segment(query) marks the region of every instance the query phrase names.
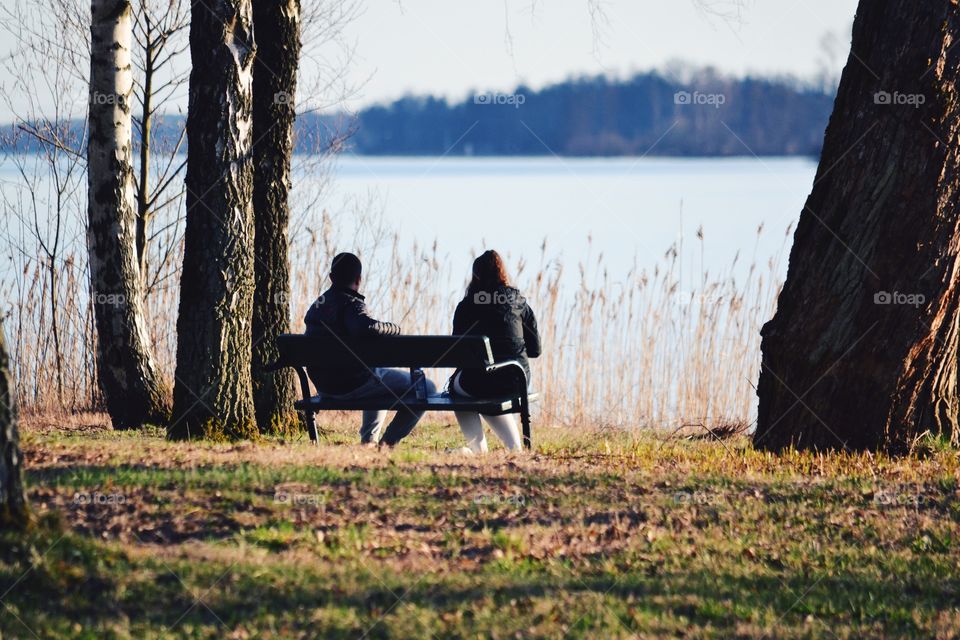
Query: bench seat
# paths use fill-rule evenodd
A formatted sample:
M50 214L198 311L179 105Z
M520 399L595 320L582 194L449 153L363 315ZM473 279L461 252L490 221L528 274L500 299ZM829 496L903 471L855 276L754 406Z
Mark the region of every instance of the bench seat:
M529 392L526 370L516 361L495 362L489 338L482 336L413 336L346 338L335 335L313 336L285 334L278 337L276 343L279 359L266 370L293 369L299 381L302 399L293 406L303 414L311 440L319 443L316 414L326 411L397 410L401 405L415 411L436 412L468 411L488 415L520 414L524 448L532 448L530 405L538 400L538 394ZM421 377L424 369L479 369L504 373L517 391L512 395L481 398L468 398L446 394L435 394L419 399L412 395L399 399L390 396L358 399L323 398L312 394L308 371L310 367L335 371L348 367L355 371L358 363L370 371L380 367L409 368L412 380Z
M298 411L333 411L394 410L404 406L414 411L436 411L440 412L467 411L490 415L501 415L517 413L521 410L519 398L509 397L493 399L487 398L466 398L437 393L420 401L414 398L399 400L392 398L371 398L347 400L314 396L307 400L297 401L294 406ZM530 404L537 402L539 398L538 393L529 393L527 397Z

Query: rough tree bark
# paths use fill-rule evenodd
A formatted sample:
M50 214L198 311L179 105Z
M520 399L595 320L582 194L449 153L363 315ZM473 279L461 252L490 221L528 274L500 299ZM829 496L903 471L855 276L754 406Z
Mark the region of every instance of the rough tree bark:
M27 523L28 514L22 481L22 456L19 448L17 414L15 389L10 371L10 365L5 343L2 319L0 319L0 528L21 528Z
M252 9L258 48L253 75L254 98L253 120L255 169L253 195L255 226L255 274L256 286L253 311L253 345L252 372L255 409L260 432L283 432L292 428L297 419L292 409L295 393L292 375L287 369L277 373L266 372L264 368L278 359L274 338L289 331L290 289L288 254L289 197L291 186L291 161L294 145L295 98L300 50L300 0L257 0Z
M252 76L255 53L251 0L206 0L192 4L190 39L192 64L188 110L187 211L178 328L177 377L174 393L174 417L168 435L173 438L203 437L236 439L256 436L251 379L251 319L254 288L252 191L253 171L252 142Z
M958 330L960 223L958 148L960 113L956 83L960 66L960 9L956 2L917 2L913 0L862 0L854 26L851 56L843 74L814 186L797 228L788 275L775 316L763 329L758 425L754 440L758 447L777 450L788 447L904 450L925 432L958 440Z
M97 354L99 381L114 428L138 428L148 423L163 424L169 419L167 392L152 357L152 348L144 320L142 279L137 255L135 234L136 198L132 166L132 127L130 100L133 84L131 64L132 14L129 0L93 0L91 4L91 48L88 161L88 242L91 285L98 339Z

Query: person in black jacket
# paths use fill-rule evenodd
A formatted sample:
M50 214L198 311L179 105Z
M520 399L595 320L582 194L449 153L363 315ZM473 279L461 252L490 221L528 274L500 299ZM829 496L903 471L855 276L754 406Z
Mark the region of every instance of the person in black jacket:
M362 278L362 265L358 257L349 253L341 253L334 257L330 275L332 287L322 294L311 307L305 317L306 335L331 335L350 338L400 335L401 329L396 324L375 320L368 313L364 297L358 292ZM380 368L371 369L358 360L355 364L335 369L308 367L308 374L321 396L349 400L384 396L397 399L414 392L410 374L401 370ZM387 411L364 411L360 432L361 444L371 446L377 443L393 446L409 434L423 416L423 412L415 412L404 408L399 410L381 438L380 433ZM426 380L427 394L436 392L435 384Z
M541 345L535 315L519 291L510 286L502 258L496 251L486 251L474 261L472 278L465 297L457 307L454 318L453 335L483 335L490 339L495 362L516 361L524 368L529 385L530 375L529 358L538 358L541 353ZM493 397L515 393L515 381L508 371L503 370L491 373L481 369L463 369L457 371L451 379L450 388L453 393L467 397L476 396ZM463 452L481 453L487 451L487 445L479 413L457 412L456 417L468 443ZM519 450L522 446L519 430L513 415L483 417L509 450Z

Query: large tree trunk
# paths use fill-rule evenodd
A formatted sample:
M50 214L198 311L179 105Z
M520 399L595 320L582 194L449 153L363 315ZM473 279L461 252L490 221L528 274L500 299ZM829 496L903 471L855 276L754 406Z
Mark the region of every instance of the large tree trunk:
M147 423L164 424L169 418L167 393L152 357L150 341L144 320L142 275L140 271L135 238L136 199L132 165L132 127L130 100L133 84L131 64L132 14L129 0L93 0L91 4L91 56L88 159L88 240L91 286L98 338L97 351L99 381L114 428L137 428Z
M178 325L177 379L174 394L174 418L168 435L174 438L206 437L235 439L256 436L251 379L251 319L254 288L252 192L253 170L252 145L252 76L255 53L251 0L208 0L193 2L190 35L192 70L190 78L188 117L187 215Z
M254 95L253 118L255 168L253 197L255 224L255 273L256 287L253 312L253 350L252 369L254 401L258 425L262 432L285 432L297 423L293 407L295 396L292 374L287 370L275 373L265 371L266 367L277 360L276 336L289 332L289 301L290 285L288 255L289 194L291 187L291 160L294 148L295 97L300 49L300 0L256 0L253 12L258 48L253 78Z
M2 318L0 318L0 528L12 527L19 528L26 524L28 515L22 482L22 457L19 446L15 388L10 370L10 364L5 345Z
M797 228L788 275L776 315L763 329L758 425L754 440L756 446L777 450L787 447L903 450L925 432L958 440L958 253L960 249L958 147L960 112L956 82L960 65L960 10L956 2L917 2L913 0L862 0L854 26L851 57L843 74L814 186Z

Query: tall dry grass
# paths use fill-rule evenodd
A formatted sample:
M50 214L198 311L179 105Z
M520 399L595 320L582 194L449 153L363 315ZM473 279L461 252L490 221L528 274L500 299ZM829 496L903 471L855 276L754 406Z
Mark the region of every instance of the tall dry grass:
M749 425L755 406L754 386L759 369L759 329L774 311L788 229L780 253L765 262L740 266L735 258L723 273L702 273L694 287L681 274L681 247L669 247L655 265L616 274L588 242L582 262L568 265L552 255L546 238L538 255L510 258L511 275L537 314L546 352L533 365L535 387L543 391L539 422L579 426L674 429L686 425ZM377 212L376 202L356 201L347 209L312 219L299 216L291 227L292 296L290 300L293 329L301 332L303 314L326 285L326 268L335 252L357 250L366 262L365 292L375 314L400 323L408 334L445 334L450 332L453 310L465 291L472 255L448 255L434 242L405 244ZM90 306L85 252L78 242L51 261L26 240L11 256L0 280L21 406L28 412L75 412L99 409L92 310ZM147 300L148 320L159 366L172 386L175 366L180 236L175 225L164 241L156 243L151 292ZM708 241L698 231L696 242L701 251ZM430 372L441 383L449 372Z

